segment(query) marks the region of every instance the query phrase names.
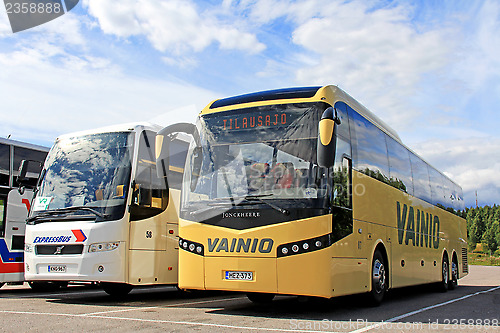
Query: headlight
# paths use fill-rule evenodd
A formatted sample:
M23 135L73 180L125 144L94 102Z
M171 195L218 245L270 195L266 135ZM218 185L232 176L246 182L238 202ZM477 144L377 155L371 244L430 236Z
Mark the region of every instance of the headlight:
M89 246L89 248L88 252L93 252L110 251L115 249L118 248L119 244L119 242L105 242L103 243L94 243Z
M29 253L33 252L34 246L31 244L29 244L25 243L24 246L24 250L25 252L29 252Z

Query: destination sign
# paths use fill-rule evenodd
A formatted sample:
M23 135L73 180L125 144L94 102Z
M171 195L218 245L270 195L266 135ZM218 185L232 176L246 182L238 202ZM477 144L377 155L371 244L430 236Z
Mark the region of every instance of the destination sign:
M246 114L234 115L230 117L226 117L221 119L223 131L224 130L243 129L259 127L267 127L287 125L287 113L271 113L273 114L261 115L256 115L254 114L250 115Z
M207 132L211 133L211 138L217 141L217 145L228 143L241 143L306 139L316 139L319 120L326 105L319 103L301 103L297 104L283 104L253 107L213 113L202 115L201 122Z

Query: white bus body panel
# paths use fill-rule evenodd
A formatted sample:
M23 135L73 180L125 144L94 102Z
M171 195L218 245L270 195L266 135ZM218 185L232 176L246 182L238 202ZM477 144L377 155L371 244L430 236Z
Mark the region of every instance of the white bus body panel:
M25 252L25 277L27 281L89 281L122 282L126 281L126 274L127 230L126 221L123 219L118 221L96 222L77 221L73 222L47 222L34 225L27 225L25 242L33 247L31 252ZM38 246L53 246L54 248L62 246L73 246L76 245L84 245L80 254L54 254L36 255ZM118 248L109 251L89 252L89 248L92 243L119 242ZM63 265L66 271L60 271L50 272L48 266ZM53 253L57 252L55 248Z
M23 245L22 238L25 232L25 222L29 211L30 203L33 193L27 189L21 196L17 189L12 189L8 195L6 208L6 218L5 237L0 240L0 252L1 256L0 269L0 283L9 282L20 282L24 281L23 263ZM12 244L15 237L19 240L19 244Z

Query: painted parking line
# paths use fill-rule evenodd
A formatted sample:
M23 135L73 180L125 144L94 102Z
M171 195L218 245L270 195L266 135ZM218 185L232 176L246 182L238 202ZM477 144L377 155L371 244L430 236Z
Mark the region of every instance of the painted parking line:
M326 331L301 330L293 329L273 328L259 327L216 324L201 322L178 321L154 319L145 319L129 317L119 317L96 315L91 315L83 316L78 314L56 313L48 313L36 312L22 311L0 310L0 313L28 315L50 316L54 316L78 318L90 318L111 320L126 321L142 322L162 324L168 324L188 326L197 326L215 328L222 328L243 330L258 331L283 332L317 333L323 333Z
M441 303L426 307L410 312L391 318L385 321L385 323L392 323L405 318L427 311L433 309L464 300L481 294L492 292L496 290L500 289L500 285L486 290L477 292L470 294L454 299ZM360 333L368 331L376 328L380 328L381 323L375 323L371 325L357 330L349 332L352 333Z
M219 302L244 299L246 297L233 297L231 298L227 298L211 300L200 301L188 302L178 303L163 305L148 307L136 307L118 310L114 310L81 314L78 316L94 316L106 314L111 313L116 313L134 311L141 310L158 309L172 307L176 307L190 305L206 304Z
M51 297L62 296L67 295L78 294L82 295L82 291L81 290L75 291L77 290L73 291L69 291L53 293L30 293L27 295L12 295L12 294L8 296L0 296L0 299L8 299L27 298L47 297ZM97 291L85 291L83 295L93 295L102 294L105 292L101 290Z

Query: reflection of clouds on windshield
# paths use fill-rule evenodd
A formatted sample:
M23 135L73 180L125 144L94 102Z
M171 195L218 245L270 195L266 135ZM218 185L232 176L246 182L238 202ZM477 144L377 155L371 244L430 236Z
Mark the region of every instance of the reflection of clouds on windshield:
M105 201L114 197L117 198L118 193L117 186L126 184L130 174L130 155L127 146L130 134L126 133L106 133L102 134L69 139L58 141L50 153L46 163L47 173L41 186L39 196L52 197L53 200L49 208L54 209L92 203L92 205L101 206L105 205ZM123 196L119 198L123 201Z
M228 164L223 167L219 168L218 180L218 191L219 197L228 196L244 196L248 194L247 183L247 179L245 169L245 165L241 149L238 149L238 153Z

